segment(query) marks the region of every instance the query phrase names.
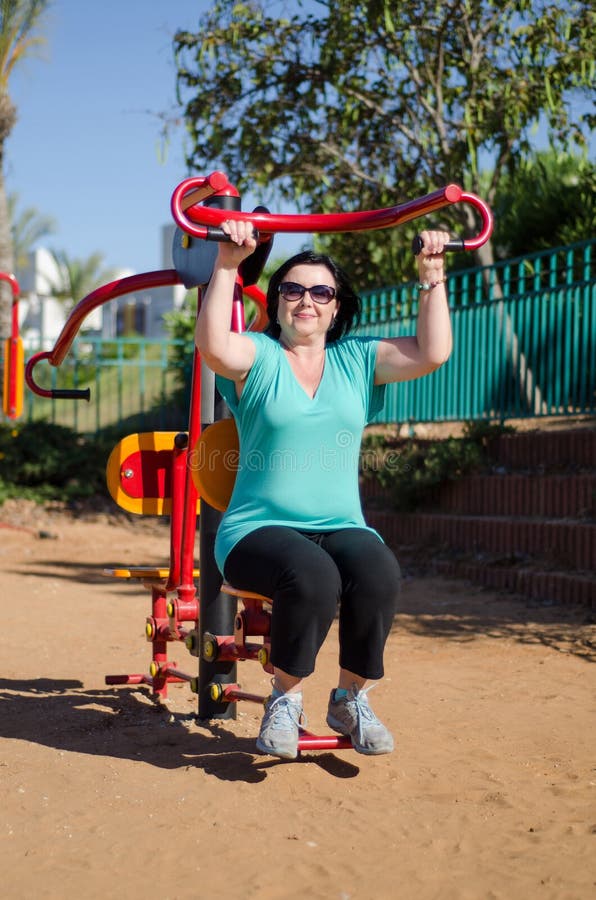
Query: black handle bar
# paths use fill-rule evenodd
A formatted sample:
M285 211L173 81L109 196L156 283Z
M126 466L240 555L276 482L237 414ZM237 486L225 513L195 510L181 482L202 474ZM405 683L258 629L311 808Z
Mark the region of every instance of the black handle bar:
M231 242L231 237L218 226L207 226L207 234L203 240L221 242ZM253 238L258 242L260 235L257 228L253 228Z
M81 399L89 401L90 399L90 388L85 389L51 389L49 393L51 398L56 399Z
M227 242L231 241L229 235L217 226L207 226L207 233L205 241ZM454 238L444 245L444 252L456 252L465 250L464 239L460 238ZM421 251L423 247L423 242L420 235L416 235L412 242L412 250L414 255L418 255ZM259 237L259 229L253 228L253 237L258 243Z
M447 252L465 251L464 239L460 238L455 238L445 243L443 250ZM420 235L416 235L412 242L412 252L417 256L421 251L423 247L423 242Z

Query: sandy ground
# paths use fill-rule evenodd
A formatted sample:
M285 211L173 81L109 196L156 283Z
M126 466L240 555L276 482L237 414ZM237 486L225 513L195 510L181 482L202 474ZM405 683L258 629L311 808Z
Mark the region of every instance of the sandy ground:
M147 672L151 652L143 636L150 595L139 586L106 580L100 571L111 564L166 564L168 532L163 525L27 515L26 529L0 528L2 660L0 675L0 816L1 896L7 900L26 898L159 898L165 900L212 897L270 900L480 900L584 899L596 897L596 702L595 629L586 610L534 607L451 580L406 578L402 605L386 653L387 676L370 697L374 708L396 734L396 752L370 759L351 752L313 753L289 764L256 754L254 743L261 711L257 705L241 704L236 721L197 723L196 698L185 685L171 687L168 704L156 707L142 688L107 688L105 673ZM307 690L306 705L311 730L322 732L328 688L334 684L337 634L332 630ZM244 688L265 694L269 680L256 663L242 663L238 677ZM194 675L197 662L178 644L170 655Z

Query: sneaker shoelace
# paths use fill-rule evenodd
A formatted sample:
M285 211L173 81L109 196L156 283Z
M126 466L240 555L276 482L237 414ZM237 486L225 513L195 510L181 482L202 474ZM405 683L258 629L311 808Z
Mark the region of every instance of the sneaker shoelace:
M367 693L377 685L373 684L366 688L364 688L357 692L353 692L353 702L355 706L358 726L358 738L359 744L363 742L363 733L365 725L378 725L380 722L368 703Z
M273 700L268 707L268 715L269 723L272 728L283 728L286 724L283 717L289 716L294 725L299 726L302 716L302 712L299 705L288 697L288 695L283 695Z

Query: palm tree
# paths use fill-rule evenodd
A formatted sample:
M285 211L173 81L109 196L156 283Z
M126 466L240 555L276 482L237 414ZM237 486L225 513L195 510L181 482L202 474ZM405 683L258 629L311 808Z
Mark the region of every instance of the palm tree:
M19 278L19 272L25 269L28 263L29 254L36 243L42 238L54 233L57 229L55 220L51 217L39 213L37 209L31 207L19 210L17 206L19 197L15 194L10 194L7 198L12 243L13 261L17 276Z
M57 250L50 250L56 266L57 277L48 281L48 290L51 295L62 302L68 311L73 305L82 299L93 290L105 283L112 280L116 275L115 270L103 267L104 256L98 251L83 259L72 258L65 251Z
M9 80L15 65L34 47L43 42L43 38L35 32L42 15L48 7L50 0L0 0L0 271L12 272L14 264L8 206L3 174L4 168L5 143L13 128L16 120L16 109L9 95L8 88ZM6 337L10 332L12 295L3 288L0 292L0 337Z

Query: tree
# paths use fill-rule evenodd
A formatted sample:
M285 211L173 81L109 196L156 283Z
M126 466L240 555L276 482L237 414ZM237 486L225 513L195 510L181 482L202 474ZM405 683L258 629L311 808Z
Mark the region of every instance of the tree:
M565 152L559 153L551 149L541 152L523 161L515 171L501 179L494 203L495 223L494 241L498 257L520 256L589 239L596 233L596 165L585 158Z
M112 280L115 276L114 270L105 268L103 264L104 256L97 251L87 258L81 259L71 258L65 251L57 250L50 250L56 266L58 277L48 282L48 290L56 299L61 300L68 309L95 289L103 284Z
M262 188L266 199L288 198L303 211L337 211L387 206L455 181L493 203L500 179L532 152L535 128L544 125L554 145L583 147L596 118L579 107L594 81L596 18L591 3L572 0L562 6L546 0L424 0L400 5L391 0L297 0L288 17L272 17L266 0L217 0L210 14L201 21L201 33L179 32L175 38L179 93L192 142L188 163L197 171L223 168L241 190ZM412 275L409 236L421 223L409 228L350 236L349 244L339 235L321 241L363 285L374 286ZM450 224L457 215L465 235L477 232L471 208L462 204L448 213ZM477 263L491 264L494 254L490 243L477 252Z
M33 247L40 239L56 232L56 223L53 218L41 214L34 208L27 208L20 211L17 210L18 197L15 193L7 196L7 205L10 224L14 266L17 272L24 269L28 263L28 257Z
M16 121L16 110L8 91L10 77L14 68L24 56L44 40L35 32L48 5L50 0L0 0L0 271L12 272L14 264L10 223L6 193L3 175L4 169L5 145ZM0 338L7 336L10 332L12 296L1 286L0 291Z

